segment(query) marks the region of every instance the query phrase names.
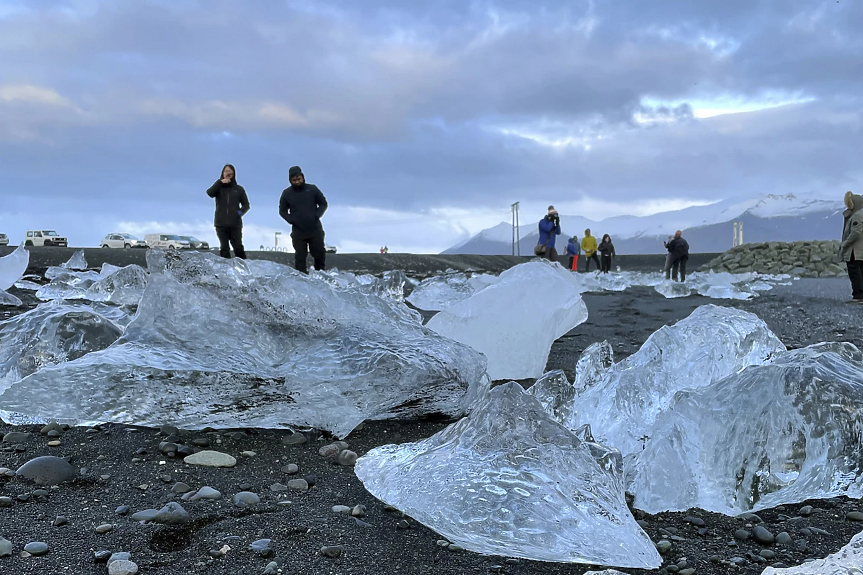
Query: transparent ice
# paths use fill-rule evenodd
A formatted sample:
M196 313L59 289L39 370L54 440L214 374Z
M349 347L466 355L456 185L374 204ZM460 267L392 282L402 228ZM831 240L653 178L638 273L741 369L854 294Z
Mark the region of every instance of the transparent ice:
M593 386L604 378L606 373L614 363L614 356L612 346L606 341L592 344L585 349L577 361L575 369L575 379L573 386L578 393L581 393L589 387Z
M477 292L498 281L498 277L487 274L479 274L468 277L463 271L444 275L435 276L422 281L414 288L407 301L419 309L427 311L440 311L456 303L467 299Z
M759 318L751 313L710 304L699 307L688 317L671 326L664 326L652 334L637 352L604 370L611 361L611 357L603 358L610 350L591 348L588 355L578 362L584 366L586 380L580 382L586 389L577 396L570 418L560 422L572 430L589 423L601 441L618 449L625 455L640 451L649 428L658 414L668 407L675 393L681 390L703 388L750 365L761 365L786 348Z
M861 575L863 571L863 531L853 536L849 543L843 547L837 552L822 559L817 559L793 567L783 568L767 567L760 575Z
M13 252L0 258L0 290L4 291L10 288L24 275L29 264L29 252L20 244Z
M116 341L124 333L121 324L97 312L88 306L59 303L41 304L34 309L0 323L0 392L5 391L12 383L45 367L76 359L90 352L104 349ZM114 316L122 322L122 317Z
M36 293L37 297L43 300L74 300L79 299L97 302L109 302L121 305L135 305L140 300L147 281L148 274L143 268L134 264L124 267L120 267L104 264L100 273L92 271L80 272L68 272L56 274L51 282L39 288Z
M23 305L23 303L20 299L13 295L5 291L0 290L0 306L18 307Z
M324 281L271 262L255 265L256 273L241 259L228 260L209 254L148 251L150 277L135 316L120 339L109 347L58 366L45 368L12 385L0 398L0 409L41 418L83 424L97 420L156 426L168 419L184 427L268 427L313 426L343 437L367 418L412 417L435 412L459 416L488 385L483 356L468 347L440 336L424 327L406 306L369 294L335 288Z
M481 352L488 358L488 374L492 380L536 378L543 373L551 346L554 341L587 319L587 309L580 295L580 285L573 275L558 264L545 261L532 261L514 267L502 273L496 282L468 298L452 305L434 316L426 325L437 333L468 345Z
M863 429L863 354L850 343L824 343L778 354L770 364L754 365L700 389L681 390L647 432L650 438L636 459L629 488L636 496L636 506L651 513L695 507L732 515L746 511L841 495L859 498L863 495L863 445L859 442Z
M83 271L88 269L88 265L84 254L84 250L83 249L75 251L71 258L67 262L63 263L60 267L70 270L79 270Z
M386 272L379 278L369 274L356 275L349 272L342 272L335 269L323 271L314 270L311 272L312 276L323 280L340 289L375 295L398 302L404 301L405 284L409 281L402 270L391 270Z
M494 388L477 403L470 415L427 439L415 443L377 447L359 459L354 471L372 495L395 507L464 548L481 553L557 562L572 562L652 569L660 566L661 559L649 537L638 527L625 502L620 452L594 442L587 427L578 436L548 417L540 404L513 381Z

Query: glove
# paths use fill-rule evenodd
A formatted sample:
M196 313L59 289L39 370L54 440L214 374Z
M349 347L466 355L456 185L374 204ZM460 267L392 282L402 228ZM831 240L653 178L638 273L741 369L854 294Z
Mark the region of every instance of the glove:
M244 215L242 210L238 210L237 214L241 217Z

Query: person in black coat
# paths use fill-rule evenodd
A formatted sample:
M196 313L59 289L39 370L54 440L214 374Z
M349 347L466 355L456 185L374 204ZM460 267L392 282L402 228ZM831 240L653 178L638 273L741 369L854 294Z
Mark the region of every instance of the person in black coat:
M676 230L673 240L664 243L671 257L671 268L666 270L666 280L672 278L678 282L678 270L679 272L679 281L685 281L686 269L686 265L689 255L689 244L682 236L682 231Z
M239 258L246 259L246 255L242 241L242 217L251 209L245 189L236 183L236 171L233 165L227 163L223 168L221 176L207 191L208 196L215 198L216 207L214 220L214 224L220 244L220 255L225 258L231 258L231 247L233 247L234 255Z
M324 271L326 254L324 239L324 232L321 220L328 206L327 202L323 194L315 185L306 183L303 172L299 166L292 166L289 171L289 177L291 185L282 192L279 205L279 214L286 222L292 226L291 238L295 253L295 268L302 273L308 273L306 260L309 252L313 256L315 269Z
M608 273L610 270L612 257L616 256L615 250L609 234L605 234L602 238L602 240L598 245L597 250L601 256L601 273Z

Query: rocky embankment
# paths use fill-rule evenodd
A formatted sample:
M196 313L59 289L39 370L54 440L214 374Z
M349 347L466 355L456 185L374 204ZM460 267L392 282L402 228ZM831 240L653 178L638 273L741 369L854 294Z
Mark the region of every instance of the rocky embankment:
M846 275L846 268L839 255L839 241L798 241L789 243L783 242L772 242L745 244L733 248L713 259L701 267L701 271L707 271L739 273L754 272L765 274L786 274L797 277L841 277Z

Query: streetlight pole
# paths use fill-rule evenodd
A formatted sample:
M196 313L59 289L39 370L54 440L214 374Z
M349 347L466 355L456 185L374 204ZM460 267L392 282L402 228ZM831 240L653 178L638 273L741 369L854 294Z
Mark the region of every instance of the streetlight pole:
M519 221L519 202L511 203L512 219L512 255L520 255L520 244Z

